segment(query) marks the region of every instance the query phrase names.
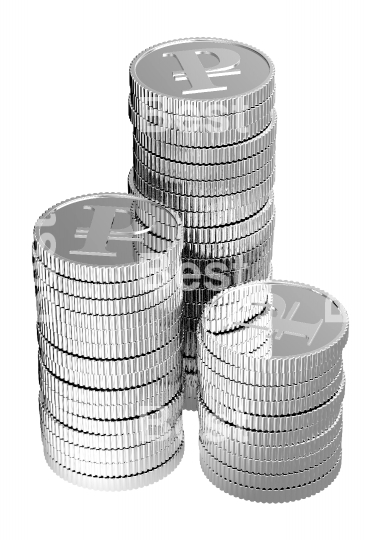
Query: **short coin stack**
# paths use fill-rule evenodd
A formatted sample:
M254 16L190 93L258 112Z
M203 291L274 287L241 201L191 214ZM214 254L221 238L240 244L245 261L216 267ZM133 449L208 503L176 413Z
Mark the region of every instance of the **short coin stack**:
M138 55L130 66L130 94L129 111L134 130L134 171L130 176L129 187L132 192L166 205L179 213L184 225L184 275L183 352L186 377L186 397L185 408L196 409L197 365L196 357L197 343L196 330L204 303L227 286L268 277L270 272L275 218L272 188L275 180L275 148L276 128L274 66L267 56L250 46L222 39L184 39L154 46Z
M206 306L202 316L198 335L199 345L198 363L200 382L199 416L200 420L200 457L202 469L209 480L225 492L244 499L261 502L284 502L301 499L317 493L329 485L337 475L341 467L342 405L345 388L342 354L348 335L348 319L345 309L331 296L315 288L294 283L270 281L253 283L233 287L217 295Z
M40 412L41 430L45 456L50 467L60 476L73 483L94 489L121 490L144 486L160 479L173 470L182 458L184 447L182 420L183 396L181 354L181 326L182 284L181 253L183 245L182 223L174 213L156 204L130 195L107 193L78 197L56 205L42 215L34 228L33 261L38 316L37 333L39 348Z

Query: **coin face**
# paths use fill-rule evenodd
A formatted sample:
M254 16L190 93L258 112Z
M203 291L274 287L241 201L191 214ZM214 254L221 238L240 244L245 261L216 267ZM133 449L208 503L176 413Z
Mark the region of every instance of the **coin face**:
M90 266L122 266L135 265L147 258L151 259L163 254L181 238L181 225L179 219L170 211L150 201L140 199L131 195L105 193L80 197L59 204L49 210L37 221L34 231L35 239L41 247L60 259Z
M273 75L273 66L271 60L264 54L252 47L231 41L216 39L185 39L155 46L140 54L133 62L131 66L131 75L142 87L167 96L192 100L225 99L253 92L267 84Z
M266 348L260 347L257 352L268 359L283 358L306 357L336 348L339 353L345 345L348 329L348 317L345 309L338 301L326 293L310 286L294 283L275 281L266 282L250 283L231 288L217 295L206 307L202 320L204 331L204 338L210 343L219 343L224 348L228 347L234 349L239 353L242 351L242 340L234 340L234 334L244 335L243 329L248 330L252 341L258 333L258 340L266 343ZM268 317L269 307L272 316ZM241 347L233 345L237 342Z

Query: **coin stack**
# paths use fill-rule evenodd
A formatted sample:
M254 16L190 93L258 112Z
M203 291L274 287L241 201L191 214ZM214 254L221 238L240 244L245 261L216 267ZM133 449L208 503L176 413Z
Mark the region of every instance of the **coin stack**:
M197 368L197 327L204 303L227 286L270 277L274 224L273 188L275 177L275 148L276 128L274 66L268 57L253 47L222 39L183 39L154 46L139 54L130 65L130 85L129 114L133 127L134 171L130 174L129 188L133 193L163 204L179 213L184 225L184 243L183 260L184 276L183 349L185 380L185 408L196 410Z
M104 490L123 490L144 486L163 478L175 468L183 456L184 444L182 421L183 394L182 383L181 337L182 282L181 253L183 245L182 225L175 213L156 204L130 195L107 193L78 197L56 205L42 215L34 228L33 263L38 316L37 333L39 347L40 417L42 438L47 464L61 477L80 486Z
M285 502L305 498L322 490L335 479L341 467L342 405L345 388L342 354L348 335L348 319L346 311L337 300L316 288L289 282L268 281L252 283L233 287L217 295L205 306L198 333L199 351L198 362L200 382L199 416L200 422L200 459L202 470L212 483L225 492L244 499L261 502Z

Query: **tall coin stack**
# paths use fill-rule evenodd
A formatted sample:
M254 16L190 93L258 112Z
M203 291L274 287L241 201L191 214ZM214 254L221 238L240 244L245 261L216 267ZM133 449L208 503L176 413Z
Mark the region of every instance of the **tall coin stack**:
M342 405L345 388L342 354L348 335L348 319L346 311L337 300L316 288L296 283L269 281L265 283L250 283L231 288L217 295L205 307L198 332L199 350L198 362L200 381L199 417L200 421L200 464L208 479L217 487L230 494L244 499L261 502L285 502L305 498L322 490L335 479L341 467Z
M275 144L276 130L274 66L269 58L253 47L227 40L203 39L184 39L154 46L138 55L130 65L130 89L129 112L134 131L134 170L129 179L129 187L132 192L163 204L179 213L184 225L184 244L183 259L184 276L183 353L186 376L185 391L185 408L197 410L196 390L197 386L197 327L204 303L227 286L268 277L270 272L274 229L274 203L272 190L275 178Z
M183 244L182 224L174 213L156 204L130 195L107 193L78 197L56 205L42 215L34 228L33 261L38 316L37 333L39 347L40 413L42 439L47 463L61 477L75 484L95 489L120 490L140 487L161 479L175 468L183 456L184 444L182 422L183 393L182 384L181 339L182 280L181 255Z

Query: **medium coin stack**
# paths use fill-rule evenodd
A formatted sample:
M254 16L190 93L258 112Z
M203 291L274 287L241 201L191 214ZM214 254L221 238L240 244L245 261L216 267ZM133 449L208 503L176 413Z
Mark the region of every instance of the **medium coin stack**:
M269 281L252 283L231 288L217 295L205 306L198 334L199 349L198 362L200 385L199 415L200 423L200 459L203 472L214 485L227 493L244 499L261 502L285 502L301 499L317 493L329 485L338 474L341 466L342 406L345 388L342 354L348 335L348 318L345 309L331 296L315 288L295 283Z
M138 55L130 65L130 87L129 112L134 131L134 170L129 179L129 189L134 193L164 204L179 213L184 225L184 245L183 258L184 278L183 349L185 380L185 408L196 410L197 366L197 327L204 303L227 286L268 277L270 273L275 216L272 190L275 178L275 148L276 128L274 66L268 57L253 47L222 39L183 39L154 46Z
M125 194L106 193L78 197L54 206L43 214L34 228L33 263L38 316L37 333L39 347L40 417L42 438L47 464L61 477L80 486L105 490L121 490L142 487L163 478L175 468L183 456L184 444L182 421L183 394L182 383L181 339L182 281L181 255L183 244L182 224L176 214L160 205Z

